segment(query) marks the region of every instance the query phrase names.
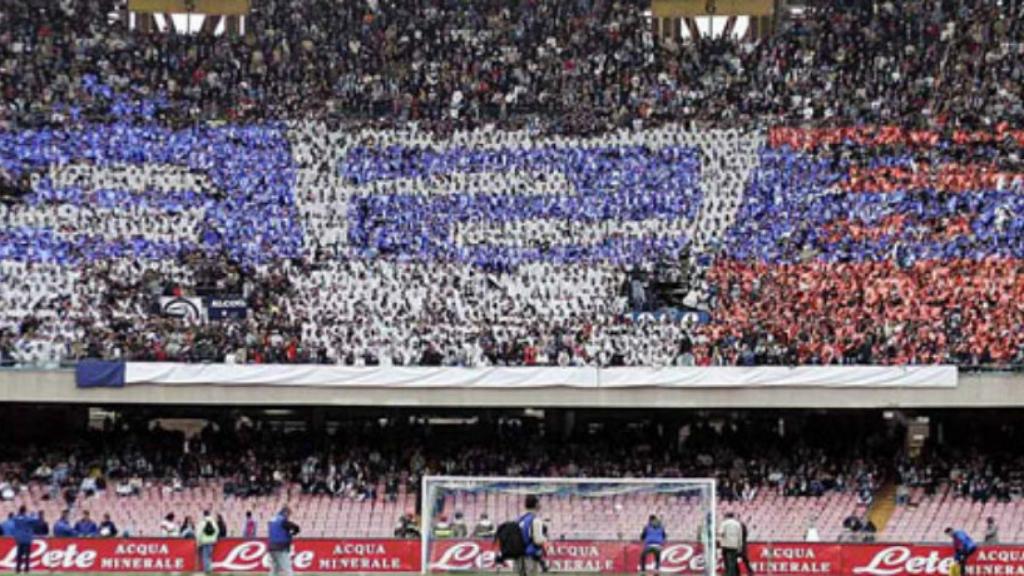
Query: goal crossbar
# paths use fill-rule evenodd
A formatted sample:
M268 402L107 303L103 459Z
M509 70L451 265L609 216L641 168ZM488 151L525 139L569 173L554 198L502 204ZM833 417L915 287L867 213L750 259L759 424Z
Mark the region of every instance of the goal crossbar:
M585 477L571 478L549 477L519 477L497 476L454 476L432 475L423 477L424 483L445 481L458 482L507 482L530 483L565 484L585 484L589 483L602 484L657 484L696 485L703 484L711 486L716 486L716 480L711 478L611 478Z

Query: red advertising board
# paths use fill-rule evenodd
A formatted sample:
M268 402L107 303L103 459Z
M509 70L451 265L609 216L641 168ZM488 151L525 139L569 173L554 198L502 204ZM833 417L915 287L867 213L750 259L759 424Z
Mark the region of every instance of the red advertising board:
M748 550L752 568L756 574L770 574L776 576L890 576L947 575L953 562L951 546L887 544L788 543L751 543ZM554 543L548 552L552 571L608 573L626 573L638 571L641 546L635 543L622 543L577 541ZM435 544L431 553L431 572L477 571L495 567L493 545L485 541L443 541ZM1024 575L1024 546L982 546L972 558L970 575ZM698 575L703 573L704 559L699 546L688 543L671 543L663 549L660 572L665 574ZM721 558L718 567L721 573Z
M948 574L953 561L951 554L951 546L925 545L877 544L841 546L844 568L848 574L859 576L940 575ZM1024 575L1024 545L982 545L969 561L969 575Z
M182 539L72 539L53 538L34 540L29 568L33 571L110 573L125 572L187 572L196 570L196 549L194 541ZM11 538L0 539L0 570L13 571L15 567L15 544Z
M638 571L642 546L637 543L598 541L561 541L548 544L547 559L554 572L629 573ZM799 544L751 545L749 551L755 573L794 574L840 574L839 545ZM431 556L431 570L436 572L485 570L495 567L495 553L489 541L443 541L435 544ZM662 551L659 572L665 574L696 575L703 574L705 562L701 546L689 543L670 543ZM653 560L648 557L648 567L653 569Z
M890 544L752 543L748 549L754 573L778 576L945 576L952 565L951 546ZM147 573L187 572L198 569L195 542L185 539L139 539L41 539L34 542L30 564L34 571L113 573L124 572ZM420 543L416 540L373 539L304 539L295 541L292 554L295 573L303 573L420 572ZM560 541L549 544L548 558L553 572L592 573L636 573L641 549L638 543L599 541ZM495 552L491 541L469 540L446 540L433 543L430 558L431 572L478 572L494 568ZM269 563L266 541L231 539L219 542L214 551L215 572L265 572ZM1024 546L982 546L971 560L970 575L1024 575ZM661 573L696 576L703 573L704 559L699 546L687 543L670 543L662 552ZM0 571L13 571L15 553L13 540L0 538Z
M394 572L419 572L421 548L419 540L371 539L299 539L294 542L292 553L293 570L297 573ZM270 564L266 540L227 539L218 542L214 549L214 571L219 572L267 572Z

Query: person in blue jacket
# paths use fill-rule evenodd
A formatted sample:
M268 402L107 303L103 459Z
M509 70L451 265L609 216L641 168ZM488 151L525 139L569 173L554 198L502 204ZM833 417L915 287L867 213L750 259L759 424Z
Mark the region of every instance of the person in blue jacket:
M82 517L75 525L75 531L79 537L85 537L89 538L98 536L99 532L99 529L96 523L91 519L89 511L83 511Z
M516 572L521 576L526 576L536 574L541 571L546 571L545 552L545 545L547 541L547 529L545 523L538 515L540 508L540 503L537 495L531 494L525 497L525 511L518 520L518 524L523 541L526 547L524 557L516 559Z
M961 576L967 576L967 566L969 558L977 551L978 546L968 534L964 530L960 529L955 530L951 527L947 527L944 532L953 538L954 554L954 559L959 564Z
M286 505L268 524L268 548L271 559L271 576L292 576L290 552L293 538L300 532L299 526L289 520L290 510Z
M15 515L12 511L11 513L9 513L7 518L4 522L0 523L0 534L5 537L12 538L14 535L15 523L14 521Z
M60 538L72 538L77 536L77 534L69 519L69 512L66 510L61 513L60 518L53 524L53 536Z
M35 536L35 529L37 522L37 518L27 513L26 506L20 506L17 516L13 517L13 532L12 536L16 544L15 573L29 573L29 568L33 539Z
M641 540L644 546L641 555L639 569L641 573L646 572L647 557L653 554L655 563L655 572L660 571L660 559L662 550L667 540L667 535L665 529L656 515L651 515L647 524L643 529L641 535Z

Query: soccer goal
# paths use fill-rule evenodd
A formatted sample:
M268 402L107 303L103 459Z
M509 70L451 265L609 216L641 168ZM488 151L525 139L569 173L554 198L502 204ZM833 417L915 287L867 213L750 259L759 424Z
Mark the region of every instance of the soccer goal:
M547 542L544 561L551 572L637 573L643 554L647 571L655 570L655 554L646 554L641 535L651 516L655 517L666 533L667 541L660 549L661 572L714 575L715 562L715 479L538 478L426 476L422 485L421 538L422 572L487 572L501 567L495 565L496 547L493 541L493 531L504 522L517 520L524 514L527 495L536 496L539 504L536 516L543 521Z

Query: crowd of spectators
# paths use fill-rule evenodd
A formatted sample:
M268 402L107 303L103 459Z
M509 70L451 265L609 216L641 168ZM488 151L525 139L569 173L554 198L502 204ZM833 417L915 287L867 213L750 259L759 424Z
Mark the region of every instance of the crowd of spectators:
M841 148L832 159L801 156L792 149L829 141L829 131L762 151L757 162L757 136L655 129L636 134L601 137L602 155L577 139L544 140L559 144L534 155L516 147L489 153L496 141L483 130L463 136L479 153L447 147L428 154L423 146L400 151L384 140L394 159L353 149L361 135L345 136L321 156L306 149L296 153L301 170L268 151L281 134L252 135L253 144L229 149L264 165L232 164L205 178L188 171L56 170L20 203L7 207L8 236L0 241L0 270L6 286L0 360L45 365L84 357L246 363L332 363L352 365L699 365L955 363L965 365L1018 365L1024 360L1020 260L1024 236L1019 179L1010 167L980 175L972 171L942 185L965 190L926 189L887 196L856 190L836 195L835 186L865 186L848 180L858 163L886 162L896 168L874 175L880 189L908 160L887 155L879 142L866 159L853 159ZM239 297L245 317L219 320L169 315L164 305L169 297ZM122 178L124 188L145 190L148 182L170 191L167 208L147 204L147 195L129 194L123 200L141 211L119 214L110 198L91 208L89 199L106 198L105 178ZM153 240L150 233L187 208L222 193L210 180L217 180L230 198L213 201L190 234ZM989 151L966 145L965 158L936 157L935 172L911 167L914 178L947 178ZM193 132L142 149L171 158L179 140L188 152L232 137ZM122 234L98 235L74 216L90 210L127 227ZM342 175L300 177L294 185L272 179L276 167L305 173L336 162ZM669 284L687 295L671 302L639 274L666 276ZM6 152L44 162L53 149L40 145L27 150L8 140ZM547 194L543 183L561 177L573 183L575 195ZM98 149L118 160L132 153L115 143ZM86 158L99 148L65 142L60 145ZM223 150L195 162L204 168L225 158ZM145 129L124 136L131 143L147 142ZM298 206L288 207L274 199L292 193ZM259 230L266 242L251 243L245 231ZM175 196L184 181L201 189ZM55 219L32 227L32 216ZM376 133L397 140L401 133Z
M97 524L87 509L78 511L78 519L73 521L71 509L63 510L51 527L43 510L30 513L25 507L21 507L20 513L29 517L32 521L32 531L34 537L77 538L128 538L142 535L192 539L196 537L196 523L191 516L186 516L179 524L174 513L168 513L158 530L137 529L132 527L120 529L109 513L103 513L101 521ZM245 517L235 535L255 536L257 532L250 512ZM8 515L7 521L0 524L0 536L11 537L18 535L14 523L14 512ZM230 535L228 523L222 515L218 514L214 520L216 527L216 536L221 539ZM207 517L210 512L204 511Z
M1024 485L1024 468L1019 457L1009 452L992 451L983 455L970 456L962 453L954 454L937 454L918 462L900 461L896 468L896 479L898 483L897 504L903 505L910 504L911 490L921 488L926 497L935 495L942 483L946 483L955 497L982 503L994 502L1007 503L1020 496Z
M494 0L451 2L364 0L340 4L323 0L265 0L254 2L244 37L139 32L111 16L125 3L117 0L38 3L27 0L4 0L0 42L6 56L0 75L5 104L0 123L37 124L104 117L103 100L123 95L166 100L165 119L175 122L216 118L247 121L292 118L360 119L394 125L417 120L446 130L496 121L518 126L539 118L546 130L578 132L669 120L744 125L779 123L931 125L942 121L981 127L1024 120L1021 93L1021 8L1017 2L929 0L896 3L861 0L840 3L815 0L801 16L782 20L777 32L757 42L704 38L699 43L653 36L648 2L637 0L536 1L511 4ZM97 96L83 89L83 80L92 74L109 89Z
M287 491L361 500L394 500L403 486L417 494L420 477L431 474L519 476L616 477L719 477L719 497L729 501L754 499L758 491L773 490L784 496L820 496L829 491L874 492L888 472L892 446L878 434L857 451L845 449L843 429L794 444L780 436L773 422L732 420L719 424L696 422L681 426L679 434L668 434L652 426L622 428L615 426L596 432L581 431L563 440L546 436L536 425L514 420L443 427L415 424L396 419L348 425L331 434L284 433L271 426L254 426L245 418L224 418L190 435L162 428L159 421L120 420L78 437L58 437L22 448L5 448L0 499L10 500L30 482L46 488L51 498L60 498L70 508L88 506L90 497L107 490L125 498L135 497L141 490L155 487L172 494L216 481L227 497L245 498Z
M654 38L643 2L386 2L263 1L254 4L244 37L133 32L110 16L122 3L2 1L0 13L0 225L0 364L53 364L89 357L147 360L368 365L698 365L955 363L965 366L1024 364L1024 274L1024 210L1020 87L1022 15L1016 2L814 2L762 40ZM169 299L241 298L244 319L170 315Z
M159 528L164 536L187 536L191 510L176 509L174 494L197 489L217 489L216 501L266 496L293 498L303 494L358 501L409 502L404 495L418 495L422 476L434 474L486 476L639 478L716 477L720 502L751 502L772 492L776 497L816 499L831 493L853 494L863 510L870 506L883 485L897 485L896 503L903 506L921 498L938 498L1007 502L1024 497L1024 463L1013 450L1016 432L999 441L991 435L999 420L973 434L950 427L960 438L948 444L933 443L912 458L902 447L903 428L832 416L788 419L784 429L777 419L753 417L698 418L674 424L629 424L612 420L554 436L537 422L505 417L488 422L436 425L405 417L347 422L329 432L286 432L267 422L254 425L246 416L224 414L187 434L141 416L108 421L103 428L74 436L52 431L34 443L12 444L2 449L0 499L11 502L31 486L46 499L58 499L69 514L60 519L61 529L88 536L117 535L116 516L90 525L87 511L110 498L93 499L104 492L131 500L143 492L161 491L169 508ZM252 531L252 521L237 529L221 518L221 534ZM972 448L975 434L989 434L985 451ZM124 526L129 530L154 533L154 526Z

